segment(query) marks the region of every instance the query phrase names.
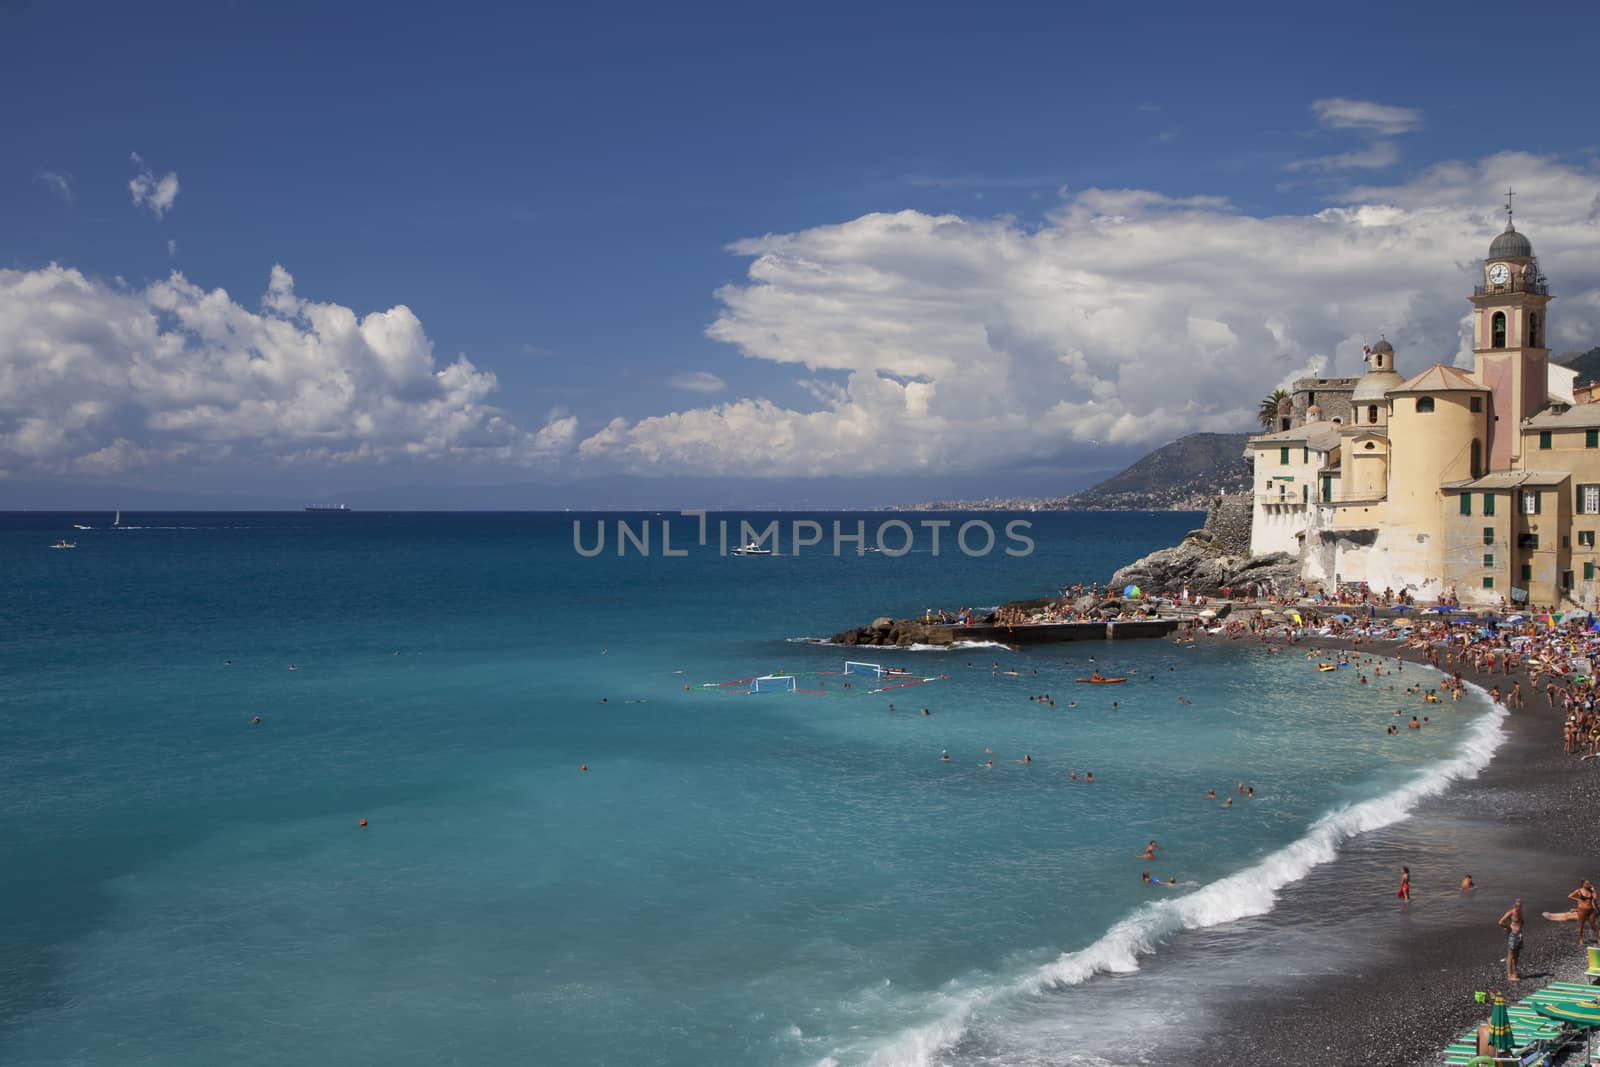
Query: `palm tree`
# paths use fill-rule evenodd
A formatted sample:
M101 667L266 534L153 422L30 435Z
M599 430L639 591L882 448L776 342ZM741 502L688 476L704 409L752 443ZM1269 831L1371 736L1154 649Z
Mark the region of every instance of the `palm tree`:
M1276 426L1279 405L1281 401L1289 398L1290 394L1279 387L1262 399L1258 412L1258 420L1265 430L1270 431Z

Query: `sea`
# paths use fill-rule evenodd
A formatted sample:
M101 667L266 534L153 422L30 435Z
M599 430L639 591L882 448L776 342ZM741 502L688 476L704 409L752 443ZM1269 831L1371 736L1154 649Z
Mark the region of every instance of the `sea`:
M1430 675L1418 666L1360 682L1356 668L1320 673L1303 650L1271 654L1258 642L1105 641L1047 646L861 649L818 642L878 617L983 607L1093 581L1198 525L1199 515L1130 513L710 515L655 514L163 513L0 514L0 1063L27 1065L505 1064L1015 1065L1165 1062L1150 1025L1200 1026L1209 1004L1195 965L1289 977L1305 963L1235 933L1356 835L1382 828L1484 766L1504 736L1500 715L1480 696L1425 708L1402 689ZM780 525L774 556L733 557L743 522ZM1358 950L1331 937L1314 947L1323 968ZM1387 734L1400 712L1431 714L1426 729ZM795 678L756 694L748 680L768 674ZM1095 669L1125 684L1080 685Z

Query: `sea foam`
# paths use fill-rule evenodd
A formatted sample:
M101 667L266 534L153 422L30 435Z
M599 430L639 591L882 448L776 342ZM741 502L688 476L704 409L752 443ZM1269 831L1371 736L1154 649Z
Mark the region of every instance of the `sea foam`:
M943 1010L931 1021L902 1030L869 1051L864 1062L871 1067L927 1067L964 1037L972 1014L1008 998L1031 996L1084 983L1098 974L1125 974L1139 970L1139 958L1155 953L1163 943L1183 931L1205 929L1271 912L1284 888L1306 877L1315 868L1335 859L1342 843L1356 836L1393 825L1409 817L1419 803L1481 773L1506 739L1504 706L1491 703L1489 711L1470 726L1454 756L1425 767L1409 782L1380 796L1334 810L1313 823L1305 835L1246 868L1183 896L1146 903L1112 926L1099 939L1084 948L1069 952L1011 981L975 986L956 993L948 987L939 994ZM1467 685L1487 701L1487 693L1479 686Z

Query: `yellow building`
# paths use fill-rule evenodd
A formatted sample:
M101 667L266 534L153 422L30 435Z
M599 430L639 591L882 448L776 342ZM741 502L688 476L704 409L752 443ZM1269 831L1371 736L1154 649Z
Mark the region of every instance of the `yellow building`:
M1528 238L1515 229L1508 210L1507 228L1492 241L1471 301L1475 363L1471 372L1440 363L1402 378L1393 346L1383 339L1369 350L1368 368L1350 393L1348 422L1324 420L1312 404L1299 425L1251 438L1249 453L1256 467L1252 551L1298 551L1306 581L1409 590L1422 600L1453 593L1468 602L1600 607L1596 541L1600 531L1600 405L1573 406L1571 371L1549 365L1545 318L1551 295Z

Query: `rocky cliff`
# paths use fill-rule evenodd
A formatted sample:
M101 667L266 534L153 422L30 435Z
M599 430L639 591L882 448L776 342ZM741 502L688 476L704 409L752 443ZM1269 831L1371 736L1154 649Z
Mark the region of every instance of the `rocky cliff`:
M1299 560L1290 554L1278 553L1254 557L1227 551L1210 531L1192 530L1179 545L1154 552L1118 570L1110 580L1110 589L1119 591L1129 585L1137 585L1143 593L1155 595L1178 595L1186 586L1193 595L1219 596L1224 587L1240 591L1258 582L1268 582L1280 592L1297 586L1299 581Z

